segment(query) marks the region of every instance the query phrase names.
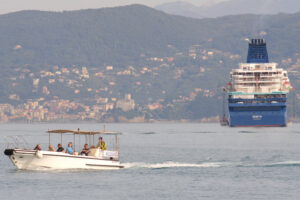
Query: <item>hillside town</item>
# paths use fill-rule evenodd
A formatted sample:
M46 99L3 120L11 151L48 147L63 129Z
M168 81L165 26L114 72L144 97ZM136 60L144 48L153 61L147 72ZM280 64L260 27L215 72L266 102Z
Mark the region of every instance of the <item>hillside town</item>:
M229 73L230 68L229 64L235 65L241 60L241 56L213 49L205 49L200 45L191 45L186 52L179 52L170 44L169 49L174 49L174 54L167 57L149 57L144 54L140 55L140 60L135 65L120 66L106 65L98 67L92 66L61 66L57 65L47 66L44 70L36 71L29 66L16 67L8 78L9 90L8 98L0 103L0 122L55 122L84 121L113 122L147 122L163 120L196 120L206 122L216 121L219 119L222 96L221 91L222 85L226 84L228 77L221 78L217 84L205 78L208 74L222 70ZM189 105L197 99L203 101L203 99L217 99L219 107L211 113L200 114L199 117L179 116L172 118L166 111L177 116L182 111L174 112L184 105ZM282 65L289 66L288 71L295 77L299 77L300 59L289 58L282 60ZM18 44L13 48L17 51L23 47Z

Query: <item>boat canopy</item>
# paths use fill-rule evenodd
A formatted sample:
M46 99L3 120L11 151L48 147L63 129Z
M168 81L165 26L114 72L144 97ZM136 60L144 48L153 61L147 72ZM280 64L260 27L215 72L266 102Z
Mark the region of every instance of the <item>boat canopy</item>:
M101 131L103 132L99 131L82 131L78 129L79 130L68 130L62 129L58 129L56 130L48 130L47 133L60 133L58 134L67 133L72 133L78 135L96 135L100 134L107 135L118 135L120 134L119 132L115 132Z

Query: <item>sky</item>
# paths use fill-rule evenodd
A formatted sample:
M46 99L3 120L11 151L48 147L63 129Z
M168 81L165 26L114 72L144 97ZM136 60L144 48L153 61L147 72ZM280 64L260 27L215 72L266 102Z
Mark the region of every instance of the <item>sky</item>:
M52 11L75 10L92 8L113 7L118 6L138 3L139 4L143 4L152 7L164 3L173 2L179 0L0 0L0 14L3 14L23 10L41 10ZM180 0L182 1L191 3L195 5L199 6L203 3L209 1L225 1L223 0Z

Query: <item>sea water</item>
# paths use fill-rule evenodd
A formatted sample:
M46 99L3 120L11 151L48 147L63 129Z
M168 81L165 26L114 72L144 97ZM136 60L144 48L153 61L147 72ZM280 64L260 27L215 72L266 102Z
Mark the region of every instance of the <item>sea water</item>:
M252 199L300 199L300 124L293 124L285 128L236 128L222 127L218 124L181 123L177 124L106 124L106 130L121 132L120 138L120 147L121 161L125 167L124 169L107 171L71 170L47 170L39 171L17 170L3 153L6 146L5 136L18 135L26 136L29 146L33 148L39 142L45 150L48 146L48 134L44 133L49 129L60 129L103 130L103 124L4 124L0 125L1 152L0 157L0 199L61 199L65 200L86 199L105 199L109 200L120 199L223 199ZM50 143L55 146L61 141L59 136L51 136ZM63 138L64 148L73 137L67 136ZM105 136L103 140L109 140Z

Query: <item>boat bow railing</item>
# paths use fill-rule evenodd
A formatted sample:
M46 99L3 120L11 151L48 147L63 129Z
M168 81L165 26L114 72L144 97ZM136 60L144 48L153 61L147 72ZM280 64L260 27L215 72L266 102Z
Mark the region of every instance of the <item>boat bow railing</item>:
M23 136L17 135L10 135L12 136L8 136L4 137L5 140L7 144L6 143L6 148L9 149L9 148L12 149L28 149L28 143Z

